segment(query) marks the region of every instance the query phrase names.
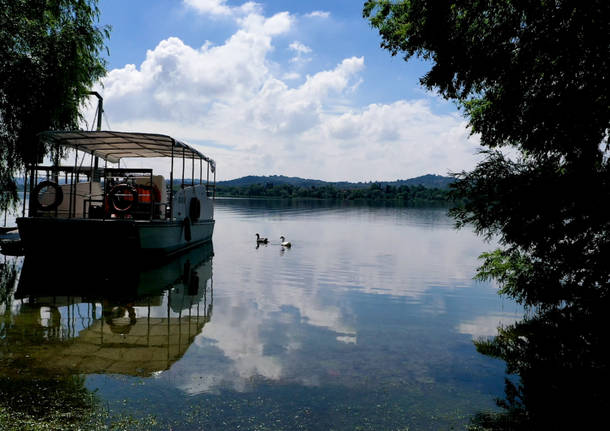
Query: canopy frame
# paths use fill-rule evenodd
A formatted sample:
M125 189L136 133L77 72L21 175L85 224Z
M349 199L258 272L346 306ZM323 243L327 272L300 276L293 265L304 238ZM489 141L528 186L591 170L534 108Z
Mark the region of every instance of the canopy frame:
M213 173L216 169L214 160L206 156L194 148L178 140L166 135L151 133L108 131L46 131L38 134L40 141L75 149L95 156L112 163L117 163L123 158L134 158L173 157L176 148L181 149L185 159L200 159L209 163Z
M42 166L35 164L26 167L26 171L30 171L29 191L30 195L38 182L38 171L45 171L53 175L55 182L60 171L65 172L68 184L68 170L71 174L69 185L74 186L79 180L79 174L85 174L90 180L94 178L99 181L100 175L106 176L108 169L108 162L118 164L123 158L159 158L164 157L171 158L170 171L169 209L173 208L174 157L182 157L182 188L189 186L185 181L185 159L191 159L191 186L195 186L195 160L199 158L200 164L199 184L202 184L202 162L206 161L208 174L206 182L206 195L210 195L212 189L212 198L215 198L216 166L215 161L194 148L167 135L151 133L108 131L46 131L38 134L39 142L51 145L57 148L63 147L75 150L75 160L74 167L59 166L59 157L53 157L54 166ZM78 166L78 157L79 151L91 155L91 167L87 169ZM25 191L23 213L25 218L28 187L24 185ZM97 168L97 158L105 160L105 169ZM213 171L213 184L210 184L209 171ZM173 211L170 210L170 220L173 220ZM70 214L76 212L70 207ZM152 219L152 203L151 199L151 221ZM152 169L150 173L152 185ZM104 191L104 201L107 195ZM126 173L130 169L123 169Z

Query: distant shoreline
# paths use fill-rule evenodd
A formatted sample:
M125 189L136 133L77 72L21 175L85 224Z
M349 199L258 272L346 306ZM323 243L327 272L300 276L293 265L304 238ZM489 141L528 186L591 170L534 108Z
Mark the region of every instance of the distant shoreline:
M448 206L460 204L454 201L448 189L428 188L421 186L393 186L387 185L383 186L377 183L373 183L368 188L348 189L342 189L329 185L321 187L301 187L289 185L269 185L255 184L248 186L231 187L223 186L216 186L216 196L221 197L269 199L314 199L340 201L381 202L392 202L416 206L429 205Z

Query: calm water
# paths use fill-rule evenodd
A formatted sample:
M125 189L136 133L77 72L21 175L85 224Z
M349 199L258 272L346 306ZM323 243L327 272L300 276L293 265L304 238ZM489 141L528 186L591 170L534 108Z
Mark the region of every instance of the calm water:
M94 394L110 423L122 415L134 418L134 428L186 430L204 429L461 429L476 412L495 410L494 398L503 396L504 363L476 353L472 339L494 335L500 322L510 323L523 316L518 306L498 296L493 285L471 281L480 252L493 248L468 230L455 231L445 209L419 209L384 206L357 206L308 201L296 202L226 199L217 200L213 250L204 247L164 266L140 272L118 254L104 262L93 262L90 268L67 277L70 266L6 259L5 274L12 264L21 275L8 294L0 297L0 372L6 389L12 381L27 382L82 374L83 389ZM256 247L256 232L271 239L270 244ZM280 234L293 243L288 250L279 245ZM105 268L103 276L96 276L96 267Z

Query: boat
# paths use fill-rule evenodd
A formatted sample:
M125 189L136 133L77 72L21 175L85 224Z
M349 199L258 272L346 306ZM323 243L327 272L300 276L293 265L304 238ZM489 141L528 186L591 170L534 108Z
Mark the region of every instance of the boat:
M158 134L98 130L94 131L47 131L39 134L40 144L51 150L51 164L28 164L22 217L16 219L24 254L40 254L59 253L59 248L74 253L136 256L154 259L169 257L212 240L214 225L214 206L216 175L216 163L194 148L170 136ZM162 174L150 168L125 168L125 159L150 158L150 163L159 166L158 158L169 165L163 172L169 171L169 184ZM59 161L67 151L74 151L74 164L62 165ZM174 172L181 165L181 181L175 178ZM190 168L190 178L184 178ZM177 182L180 188L174 190Z

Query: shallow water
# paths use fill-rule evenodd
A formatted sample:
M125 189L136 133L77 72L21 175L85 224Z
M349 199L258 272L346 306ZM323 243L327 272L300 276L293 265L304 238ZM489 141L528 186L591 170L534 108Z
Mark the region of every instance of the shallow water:
M24 270L16 287L0 306L2 343L0 373L6 379L37 379L39 375L51 376L84 375L84 387L98 398L100 404L116 420L117 415L127 415L143 428L183 430L202 429L447 429L466 425L474 413L496 409L493 400L503 395L504 363L478 354L472 340L494 335L499 324L513 322L522 316L519 306L498 296L494 285L472 281L479 253L493 248L467 229L455 231L445 209L406 208L388 205L368 206L309 201L218 199L213 249L200 249L160 267L130 276L133 271L96 278L94 267L67 281L39 277L54 271L43 263L8 260ZM256 247L256 232L271 239L269 244ZM280 234L293 243L289 250L278 245Z

